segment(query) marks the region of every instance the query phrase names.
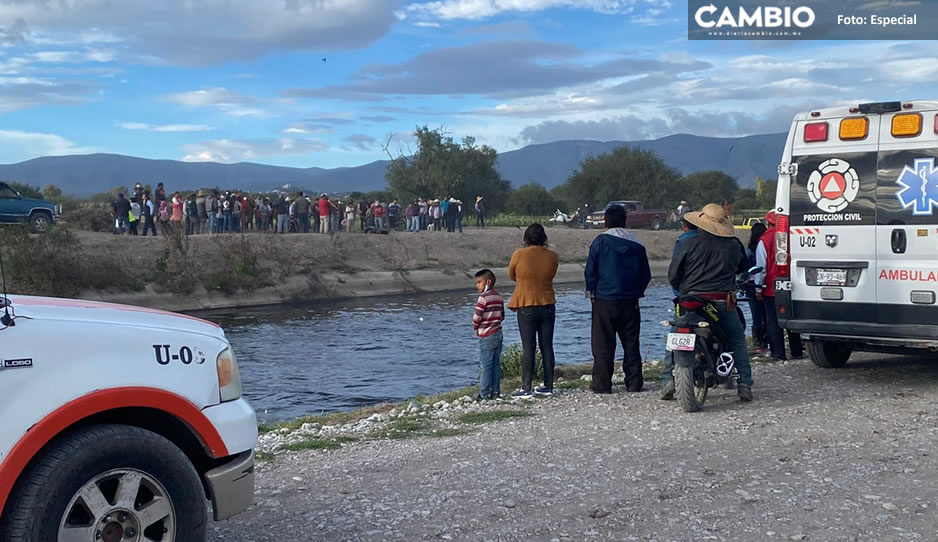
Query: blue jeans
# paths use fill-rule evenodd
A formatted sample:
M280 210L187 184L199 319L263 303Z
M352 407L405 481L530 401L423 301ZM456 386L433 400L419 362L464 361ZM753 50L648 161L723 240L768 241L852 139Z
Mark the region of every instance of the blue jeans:
M214 213L208 215L208 220L209 232L214 233L216 233L216 218Z
M717 309L719 322L729 342L729 346L735 361L735 366L739 374L739 385L751 388L753 384L750 359L745 333L741 322L735 311L731 313L727 311L725 302L714 302L713 304ZM665 366L660 378L663 383L673 379L673 358L670 354L665 356Z
M480 397L484 399L491 398L500 394L501 384L501 372L500 361L503 344L503 332L500 330L494 334L487 337L480 338L480 367L481 371L480 380Z
M305 233L310 233L310 215L307 213L297 213L297 217L299 222L299 226L300 232Z
M764 347L767 341L765 320L766 318L764 301L760 301L756 299L754 293L747 292L749 296L748 302L752 319L752 336L754 345Z

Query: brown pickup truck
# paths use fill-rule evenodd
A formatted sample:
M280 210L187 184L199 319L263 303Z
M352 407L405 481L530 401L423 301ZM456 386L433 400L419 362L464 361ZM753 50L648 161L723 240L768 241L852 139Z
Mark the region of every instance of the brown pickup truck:
M633 200L610 201L602 210L590 214L587 219L590 225L601 227L604 225L604 211L614 205L618 205L624 207L627 213L626 218L627 222L626 227L632 229L648 227L653 230L659 230L668 216L664 209L645 209L642 202Z

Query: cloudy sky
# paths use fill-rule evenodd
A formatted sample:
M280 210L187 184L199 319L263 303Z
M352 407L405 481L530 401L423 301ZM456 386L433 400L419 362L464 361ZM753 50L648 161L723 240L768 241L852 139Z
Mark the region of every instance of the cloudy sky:
M43 155L107 152L154 158L330 167L356 165L385 157L386 142L394 154L407 147L407 135L417 124L443 128L456 137L471 135L501 151L561 139L635 140L681 133L726 136L785 131L794 112L815 106L849 102L924 98L938 84L938 53L933 42L688 42L684 0L0 0L0 163L11 163Z

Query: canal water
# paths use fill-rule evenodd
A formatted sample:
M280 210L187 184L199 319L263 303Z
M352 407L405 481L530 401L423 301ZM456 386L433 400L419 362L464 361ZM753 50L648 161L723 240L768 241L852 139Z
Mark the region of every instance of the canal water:
M277 421L304 415L343 410L384 401L399 401L421 394L437 393L478 382L478 346L470 321L477 294L470 288L467 292L406 295L332 301L319 301L305 305L216 311L199 315L222 325L238 357L245 396L251 401L261 422ZM557 316L554 344L558 364L590 361L590 304L582 289L557 287ZM645 360L663 359L665 329L659 322L671 317L670 287L653 283L642 302L642 353ZM515 314L507 310L505 325L505 346L520 342ZM502 291L507 303L511 291Z

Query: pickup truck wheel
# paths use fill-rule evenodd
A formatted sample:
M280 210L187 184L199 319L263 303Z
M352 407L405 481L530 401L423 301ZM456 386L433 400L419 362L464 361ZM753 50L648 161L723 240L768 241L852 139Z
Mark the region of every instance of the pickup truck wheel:
M160 435L135 427L122 425L98 425L78 429L60 437L29 466L11 494L4 514L5 524L0 535L1 542L204 542L207 517L204 491L199 476L189 460L178 447Z
M51 227L52 223L52 218L48 213L42 212L34 212L29 219L29 225L31 230L36 233L43 233Z
M660 230L661 224L660 218L656 216L651 221L650 225L650 229L656 231Z
M824 368L840 368L845 366L852 352L849 346L837 343L817 341L812 340L807 342L807 349L812 362L819 367Z

